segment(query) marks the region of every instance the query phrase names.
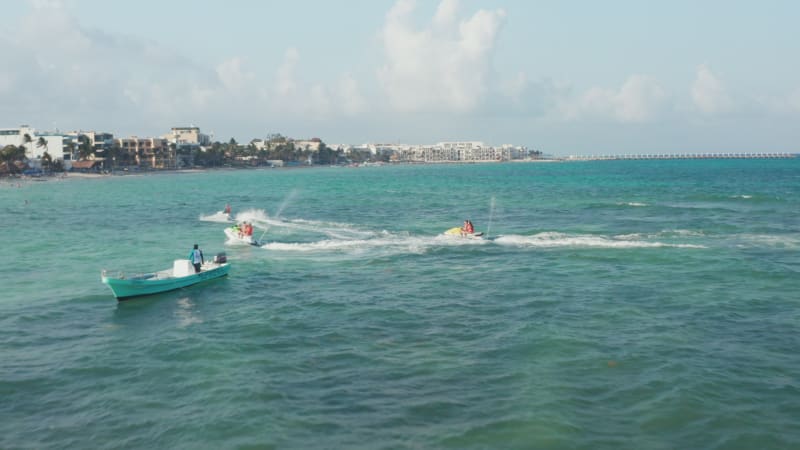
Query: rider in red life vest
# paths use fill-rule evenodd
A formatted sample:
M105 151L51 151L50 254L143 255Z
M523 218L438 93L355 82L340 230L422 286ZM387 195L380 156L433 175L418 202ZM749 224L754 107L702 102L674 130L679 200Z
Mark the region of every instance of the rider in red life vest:
M474 233L474 229L473 225L470 220L465 220L461 230L463 235L469 234L473 234Z

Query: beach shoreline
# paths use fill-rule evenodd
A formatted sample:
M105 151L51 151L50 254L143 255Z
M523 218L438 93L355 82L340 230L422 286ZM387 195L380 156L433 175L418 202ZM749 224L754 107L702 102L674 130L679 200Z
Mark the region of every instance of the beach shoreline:
M14 184L24 181L58 181L70 179L102 179L116 177L142 176L162 174L184 174L201 173L213 171L265 170L297 170L328 167L345 168L361 168L361 166L335 165L292 165L294 166L272 167L267 166L249 167L213 167L207 168L173 169L142 170L128 171L117 170L111 173L73 172L65 172L48 175L34 176L22 175L0 176L0 183ZM405 165L437 165L441 164L464 165L469 165L487 163L536 163L561 162L557 159L540 159L534 160L488 161L452 161L430 162L394 162L372 165L368 167L384 165L390 166Z

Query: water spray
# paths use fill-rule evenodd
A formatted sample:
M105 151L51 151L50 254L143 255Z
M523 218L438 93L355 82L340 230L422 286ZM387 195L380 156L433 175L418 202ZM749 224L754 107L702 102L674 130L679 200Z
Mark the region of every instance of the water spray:
M279 206L274 216L274 220L278 220L282 212L286 207L289 203L291 201L296 197L297 193L297 189L292 189L287 195ZM270 228L268 224L267 226L258 240L260 244L264 236Z
M486 236L489 237L491 231L491 227L495 208L495 198L496 197L492 196L490 202L490 211L487 229Z

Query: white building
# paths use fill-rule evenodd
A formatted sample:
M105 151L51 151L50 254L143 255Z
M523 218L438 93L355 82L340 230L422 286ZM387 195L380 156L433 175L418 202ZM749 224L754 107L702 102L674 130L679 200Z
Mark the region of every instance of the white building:
M527 148L506 144L499 147L490 146L480 141L457 141L455 142L441 142L434 144L415 145L401 144L366 144L361 147L369 150L374 155L379 154L389 154L393 160L415 162L468 162L491 161L505 161L515 159L520 159L527 156Z
M14 128L0 128L0 149L9 145L18 146L26 146L26 156L28 152L33 145L35 130L27 125L21 125L20 127ZM26 143L26 134L30 141Z
M183 144L197 146L206 146L211 144L211 136L201 133L199 127L189 126L191 127L173 127L170 132L162 136L166 140L179 146Z
M256 149L260 151L269 149L269 142L263 139L251 139L250 144L254 146Z
M23 146L26 148L26 157L29 159L32 166L39 166L41 158L46 151L53 161L59 160L70 161L70 154L64 152L65 144L71 139L63 134L47 133L39 133L33 128L25 125L15 128L0 128L0 149L8 145Z
M314 138L307 140L295 140L294 143L295 149L302 150L306 150L310 151L315 152L319 151L320 146L322 142L319 138Z
M66 136L70 137L76 144L80 142L80 136L84 136L93 152L101 157L103 152L114 144L114 137L113 133L92 131L73 131L66 133Z

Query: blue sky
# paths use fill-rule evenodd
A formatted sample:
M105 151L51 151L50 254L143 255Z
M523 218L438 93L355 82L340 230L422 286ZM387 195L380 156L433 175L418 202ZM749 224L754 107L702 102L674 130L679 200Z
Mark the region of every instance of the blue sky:
M28 124L39 129L111 131L118 135L158 136L173 126L197 125L224 142L233 137L242 143L274 132L297 138L319 137L329 144L374 142L431 143L448 140L480 140L494 145L517 144L559 155L660 152L800 151L800 3L789 1L625 1L400 0L282 1L228 0L207 5L184 0L122 2L99 0L11 0L2 6L5 31L0 38L0 127Z

